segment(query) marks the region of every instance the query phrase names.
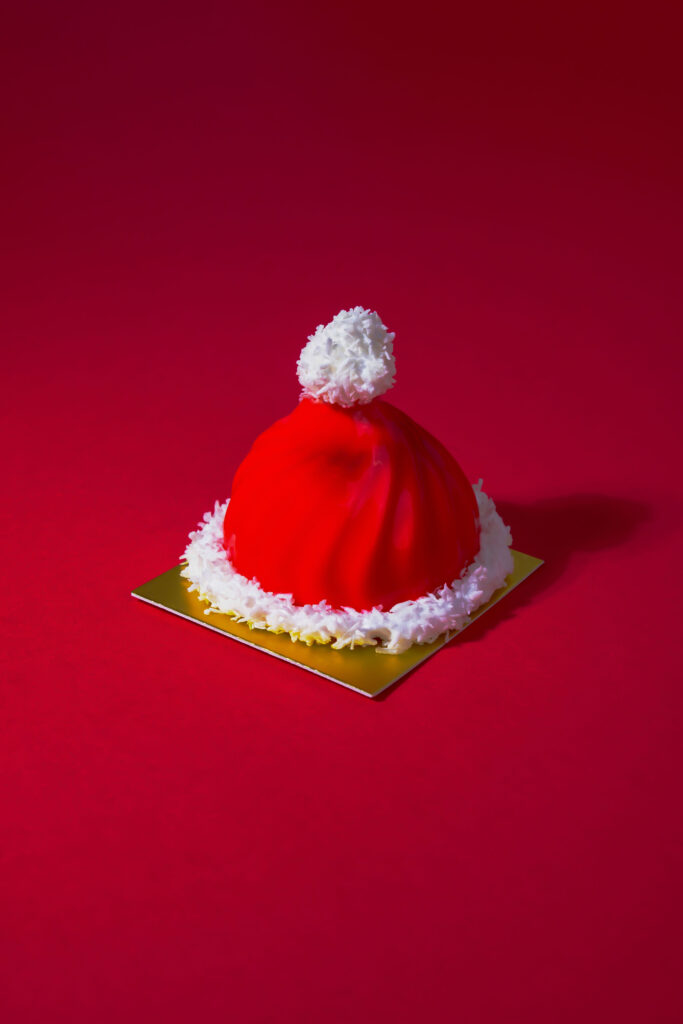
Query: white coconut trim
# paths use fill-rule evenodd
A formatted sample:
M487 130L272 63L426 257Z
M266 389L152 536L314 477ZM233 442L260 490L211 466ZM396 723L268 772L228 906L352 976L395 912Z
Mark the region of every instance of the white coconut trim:
M335 609L325 602L297 606L290 595L265 592L255 579L249 580L234 570L223 547L223 522L229 502L216 502L214 510L205 514L196 531L189 534L190 542L182 557L187 563L180 574L191 582L190 590L209 603L204 613L225 613L241 622L278 633L287 632L293 639L308 643L329 643L336 649L373 645L378 653L400 653L414 644L432 643L443 633L459 630L468 623L472 613L483 604L501 587L513 568L510 531L497 512L493 501L482 492L480 480L474 489L479 509L481 528L481 550L461 578L415 600L398 603L388 610L360 611L348 608Z
M389 333L377 314L359 306L338 313L328 325L319 325L302 351L297 364L298 377L302 387L302 395L345 407L361 404L366 404L392 387L396 371L392 345L395 334Z

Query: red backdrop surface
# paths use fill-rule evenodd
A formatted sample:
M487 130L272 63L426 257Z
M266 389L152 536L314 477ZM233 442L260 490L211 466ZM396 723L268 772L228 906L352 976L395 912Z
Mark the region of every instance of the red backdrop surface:
M665 7L520 4L475 13L443 5L348 4L311 13L306 4L93 5L17 5L3 32L3 437L2 790L0 1002L8 1022L233 1021L672 1021L680 1019L680 429L682 196L677 34ZM377 703L132 600L129 590L175 562L193 525L229 485L253 437L297 401L295 359L310 330L353 303L371 306L397 334L398 383L390 398L440 438L497 500L520 548L547 559L546 566L491 614Z

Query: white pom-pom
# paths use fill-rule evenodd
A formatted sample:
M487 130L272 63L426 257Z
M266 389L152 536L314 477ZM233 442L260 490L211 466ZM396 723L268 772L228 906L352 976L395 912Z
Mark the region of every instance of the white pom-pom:
M297 365L298 377L302 387L302 395L346 407L368 403L388 390L394 384L395 368L392 342L396 334L388 332L376 313L359 306L352 309L340 311L327 326L319 325L302 351Z

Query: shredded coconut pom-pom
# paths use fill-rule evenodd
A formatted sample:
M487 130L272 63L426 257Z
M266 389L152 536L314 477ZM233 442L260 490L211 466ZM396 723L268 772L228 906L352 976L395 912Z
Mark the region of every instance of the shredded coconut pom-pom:
M395 368L392 342L396 334L388 332L377 314L360 306L347 310L341 310L327 326L319 325L302 351L297 365L298 377L302 387L302 395L346 407L367 403L387 391L394 384Z
M513 568L510 531L497 512L493 501L481 491L481 480L474 488L479 510L481 533L480 551L461 578L415 600L402 602L385 611L375 608L369 611L333 608L324 601L313 605L296 606L290 595L265 592L255 579L250 580L234 571L223 545L223 523L228 503L216 503L213 513L207 512L197 530L190 534L190 542L182 558L187 563L180 574L191 582L190 589L209 604L205 611L225 613L241 622L277 633L288 632L293 640L330 644L336 649L373 645L378 653L400 653L416 643L431 643L444 633L458 630L467 624L472 613L489 599L503 584Z

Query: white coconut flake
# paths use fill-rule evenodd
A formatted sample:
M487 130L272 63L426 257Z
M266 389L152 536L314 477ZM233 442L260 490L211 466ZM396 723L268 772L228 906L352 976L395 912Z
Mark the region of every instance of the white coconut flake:
M189 534L190 542L182 557L186 564L180 574L191 582L189 589L209 604L205 613L222 612L258 628L289 633L292 639L308 643L329 643L336 649L373 645L378 653L400 653L414 644L429 644L446 632L456 632L469 623L471 614L488 600L503 584L513 568L510 531L497 512L493 501L483 492L480 481L474 488L481 524L480 551L459 579L417 599L396 604L386 612L375 607L369 611L333 608L326 602L297 606L290 595L265 592L255 579L250 580L234 571L223 545L223 522L229 502L216 502L213 512L206 512L197 530Z
M297 364L298 377L302 387L302 396L346 407L367 403L393 386L396 369L393 354L393 341L396 334L388 332L376 313L359 306L338 313L328 325L319 325L302 351Z

